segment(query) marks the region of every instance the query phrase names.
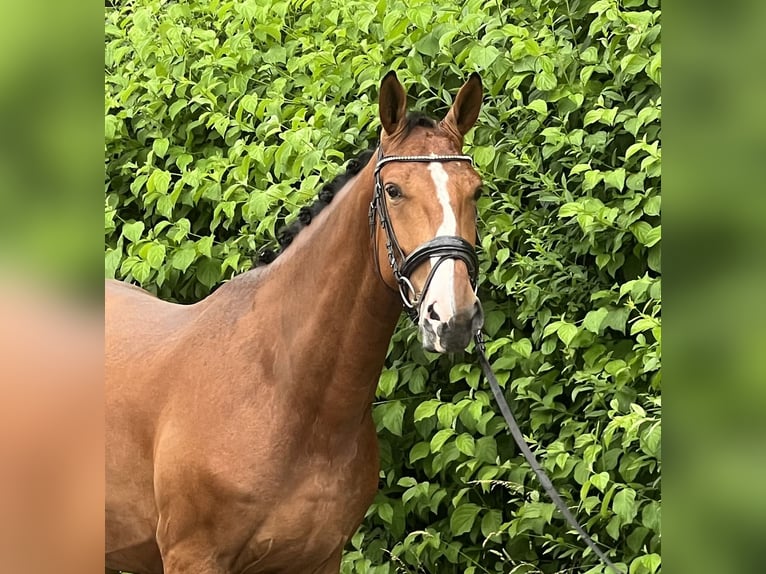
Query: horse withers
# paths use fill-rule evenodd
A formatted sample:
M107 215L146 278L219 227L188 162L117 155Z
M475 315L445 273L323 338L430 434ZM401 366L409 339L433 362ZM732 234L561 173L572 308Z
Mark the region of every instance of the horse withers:
M272 263L235 277L207 298L189 307L165 302L136 287L111 280L106 287L106 571L122 570L140 574L338 573L343 547L359 526L376 493L379 471L377 441L371 411L376 385L402 305L416 318L425 349L445 352L463 349L484 320L475 291L475 201L481 181L462 150L463 138L478 117L482 96L481 79L475 74L462 86L448 114L439 122L406 111L406 93L393 72L382 80L379 101L382 130L379 150L345 176L327 209L311 213L310 222Z

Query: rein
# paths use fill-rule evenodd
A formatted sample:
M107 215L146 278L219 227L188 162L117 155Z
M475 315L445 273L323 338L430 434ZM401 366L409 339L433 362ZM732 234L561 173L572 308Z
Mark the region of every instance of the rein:
M478 274L478 259L474 247L460 236L438 236L418 246L409 255L405 255L398 242L389 216L380 171L386 164L396 162L412 162L427 163L434 162L467 161L473 165L473 157L465 155L405 156L383 156L382 145L378 145L377 161L374 172L375 188L369 211L370 230L373 237L376 230L375 221L379 220L386 237L386 248L389 262L405 309L412 320L417 323L420 304L428 289L438 266L448 259L459 259L466 264L472 285L476 290ZM567 521L600 560L617 574L624 574L610 560L586 532L566 505L526 442L486 356L484 339L481 331L477 331L474 337L478 361L487 380L503 417L515 442L546 492ZM412 272L431 257L437 259L430 270L420 294L417 293L410 279ZM379 259L376 255L375 260L380 275Z
M568 522L592 551L599 557L603 564L610 568L617 574L625 574L616 567L586 532L566 505L525 440L518 424L505 398L502 390L492 370L485 353L485 345L482 333L478 331L475 335L474 340L479 363L485 376L489 383L496 402L516 444L531 467L545 491Z

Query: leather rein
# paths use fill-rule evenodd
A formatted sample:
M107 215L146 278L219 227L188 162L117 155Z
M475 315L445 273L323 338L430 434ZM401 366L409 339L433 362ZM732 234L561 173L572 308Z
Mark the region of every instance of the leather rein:
M379 143L374 176L375 184L374 193L369 209L369 220L371 235L375 237L377 218L385 234L387 256L393 273L404 308L412 320L417 324L420 305L431 283L437 268L447 259L458 259L466 264L472 286L476 290L478 275L478 259L474 246L460 236L438 236L420 245L409 254L404 253L396 237L389 215L381 173L381 169L390 162L415 162L422 163L460 161L473 162L472 156L463 155L401 156L385 156ZM563 501L527 443L496 379L485 353L485 345L481 329L474 334L475 347L480 365L513 438L547 494L571 526L605 565L617 574L624 574L610 560L586 532ZM416 292L410 278L413 271L426 261L436 259L432 265L420 294ZM380 275L379 259L376 253L374 259Z

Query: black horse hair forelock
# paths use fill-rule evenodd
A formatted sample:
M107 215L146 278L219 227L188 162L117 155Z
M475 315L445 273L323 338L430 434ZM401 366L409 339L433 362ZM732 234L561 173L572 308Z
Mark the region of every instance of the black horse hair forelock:
M417 127L433 128L437 128L437 122L422 112L414 111L407 114L406 119L406 124L405 133L409 134L413 130Z

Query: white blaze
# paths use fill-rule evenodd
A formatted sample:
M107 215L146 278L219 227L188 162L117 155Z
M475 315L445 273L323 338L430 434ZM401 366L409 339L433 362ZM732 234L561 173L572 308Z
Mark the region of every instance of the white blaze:
M451 258L445 261L437 268L427 294L427 299L422 310L427 316L427 309L429 305L434 304L436 310L440 317L440 322L447 322L456 312L456 307L454 290L455 260ZM436 232L436 236L457 236L457 223L455 214L450 203L448 188L448 175L441 162L430 162L428 167L435 185L436 195L442 210L442 221ZM432 267L437 263L438 258L432 256L431 261Z

